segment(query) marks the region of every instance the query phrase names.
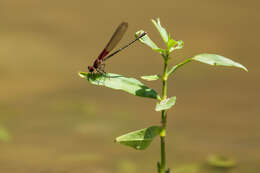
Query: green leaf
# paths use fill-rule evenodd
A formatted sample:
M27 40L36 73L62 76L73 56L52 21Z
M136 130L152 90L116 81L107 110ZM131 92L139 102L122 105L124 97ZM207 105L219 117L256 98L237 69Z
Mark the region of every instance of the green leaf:
M177 44L178 44L178 42L172 39L169 39L167 46L169 50Z
M90 73L80 72L79 75L81 77L88 80L89 83L100 86L104 86L110 88L118 90L121 90L136 96L147 97L149 98L160 99L160 97L154 89L149 88L142 83L138 80L134 78L130 78L122 76L122 75L110 73L101 74L99 73Z
M148 76L141 76L141 77L143 80L152 81L160 79L160 75L150 75Z
M134 131L121 136L117 137L115 141L119 143L133 148L139 150L143 150L147 148L155 137L160 134L161 128L160 126L150 126L152 127L142 129L140 130Z
M152 21L152 22L156 28L159 32L162 38L166 44L167 46L168 44L168 39L169 37L167 31L162 27L160 23L160 19L158 17L156 22L153 18Z
M182 40L178 40L177 42L176 40L176 44L170 48L170 52L174 51L175 50L182 49L184 46L184 42Z
M147 34L138 40L142 41L140 42L150 47L154 50L158 51L159 52L163 50L161 49L149 38L148 34ZM144 34L144 31L142 30L140 30L136 32L136 37L140 36L143 32Z
M222 66L231 66L243 69L243 70L248 71L247 68L240 64L236 62L235 62L232 60L222 56L214 54L210 54L204 53L202 54L200 54L192 57L192 59L197 61L211 65Z
M176 100L176 96L170 98L168 98L164 100L163 100L156 104L156 108L155 109L156 111L160 111L169 109L173 106L175 105Z

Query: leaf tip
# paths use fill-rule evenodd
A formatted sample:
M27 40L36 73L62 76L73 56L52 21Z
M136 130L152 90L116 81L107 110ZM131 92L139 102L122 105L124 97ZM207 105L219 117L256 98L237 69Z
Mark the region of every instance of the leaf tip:
M248 69L244 66L240 67L245 71L248 72Z
M160 26L160 18L158 17L154 19L151 19L152 23L155 25L159 24Z
M84 78L86 78L88 74L85 72L78 72L79 77Z
M157 22L153 19L151 19L152 23L156 23Z
M140 30L135 33L135 37L137 38L143 35L147 35L147 31L146 33L144 30Z

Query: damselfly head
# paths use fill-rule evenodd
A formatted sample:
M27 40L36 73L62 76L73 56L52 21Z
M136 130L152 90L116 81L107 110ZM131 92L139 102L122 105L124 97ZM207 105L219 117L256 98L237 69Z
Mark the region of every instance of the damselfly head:
M93 66L88 66L88 69L90 73L94 72L94 70L95 70Z

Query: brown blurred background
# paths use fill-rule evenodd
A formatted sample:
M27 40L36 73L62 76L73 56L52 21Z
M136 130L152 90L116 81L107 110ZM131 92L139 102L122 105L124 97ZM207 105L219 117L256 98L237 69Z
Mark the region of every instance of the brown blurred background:
M259 173L260 167L260 124L259 91L260 87L259 76L259 32L260 26L259 1L200 0L196 1L91 1L77 0L73 1L0 0L0 77L1 81L0 92L0 127L9 133L9 140L0 140L0 172L11 173L71 173L96 172L100 173L125 172L156 172L156 163L159 159L159 142L157 138L146 151L136 151L112 142L115 137L133 130L159 124L161 115L154 111L155 100L141 98L109 89L93 86L78 77L77 72L86 70L105 45L120 22L125 21L129 22L129 29L118 47L132 40L136 31L142 29L148 32L150 36L158 45L163 46L162 41L149 19L160 17L162 25L169 31L174 38L185 42L185 47L176 53L171 65L193 55L200 53L218 53L241 63L249 69L248 73L236 68L213 67L198 63L190 63L176 73L169 83L169 96L177 96L177 104L168 114L167 158L168 166L172 168L189 163L203 163L209 154L220 153L237 160L238 166L235 172ZM106 71L135 77L159 73L162 71L162 60L159 55L140 43L137 43L107 62ZM160 92L160 82L152 83L144 82Z

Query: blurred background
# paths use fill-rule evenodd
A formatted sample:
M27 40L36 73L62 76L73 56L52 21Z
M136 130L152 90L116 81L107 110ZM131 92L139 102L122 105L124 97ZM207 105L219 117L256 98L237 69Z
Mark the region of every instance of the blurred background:
M148 32L153 41L163 48L163 42L149 19L160 17L162 24L176 40L183 40L185 44L184 49L177 51L173 57L171 65L193 55L200 53L216 53L230 58L244 65L249 69L248 73L236 68L215 67L194 62L186 65L169 81L169 96L177 96L177 104L168 113L167 154L167 163L170 168L176 168L188 164L202 165L209 155L217 153L235 159L238 163L234 171L240 173L245 172L258 173L260 169L260 118L259 97L260 81L258 46L260 24L259 1L228 1L224 0L170 1L89 1L77 0L73 1L1 0L0 5L0 113L0 164L1 172L10 173L78 173L89 172L106 173L123 172L127 173L138 172L156 172L156 163L160 157L158 137L146 151L136 151L113 142L114 138L125 133L160 123L160 113L154 111L155 101L104 88L91 85L76 74L80 71L87 71L87 66L91 64L107 43L118 24L126 20L130 25L118 48L133 39L136 31L142 29ZM137 43L106 62L106 71L136 77L160 73L163 63L160 56L144 45ZM144 83L160 92L160 82ZM203 172L203 170L191 170L184 173Z

